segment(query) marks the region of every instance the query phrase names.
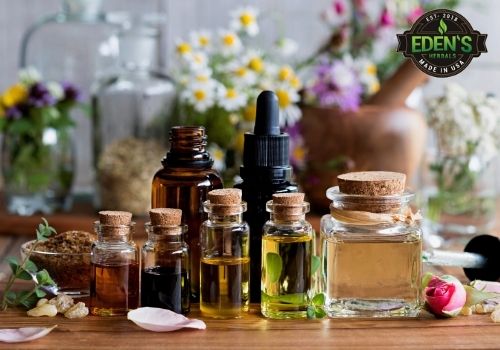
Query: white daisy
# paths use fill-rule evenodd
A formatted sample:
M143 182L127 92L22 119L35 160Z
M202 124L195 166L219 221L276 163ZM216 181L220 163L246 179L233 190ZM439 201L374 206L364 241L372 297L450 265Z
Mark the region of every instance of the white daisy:
M276 48L279 55L283 57L289 57L294 54L298 51L298 46L297 42L289 38L280 38L276 43Z
M47 88L51 95L57 100L59 100L63 98L64 96L64 91L61 85L57 82L52 81L47 83Z
M190 56L192 53L192 46L187 42L180 39L177 39L176 41L175 48L176 54L180 57L184 58Z
M227 68L232 74L234 83L238 86L243 87L249 86L255 84L257 80L257 76L256 73L245 65L237 62L232 62L234 63L229 64Z
M242 44L240 39L235 32L226 30L219 30L219 46L220 44L222 54L226 56L235 54L239 53L242 49Z
M211 156L214 162L213 167L216 170L220 172L224 170L226 166L225 161L225 153L223 149L216 144L215 143L211 143L207 150Z
M249 7L248 6L237 9L231 13L231 20L230 25L232 29L240 33L244 33L250 36L256 36L259 32L259 28L257 22L258 12L257 8Z
M260 52L256 50L250 50L243 56L242 60L243 64L248 68L253 71L257 73L261 73L264 71L265 67L265 62Z
M299 101L300 97L297 91L285 85L282 85L275 90L278 100L280 111L280 126L289 125L293 125L300 119L301 115L300 108L295 104Z
M205 69L208 65L208 58L206 54L202 52L198 51L199 52L193 52L185 57L191 71L196 71Z
M204 30L200 30L198 31L194 31L189 34L190 38L191 45L195 48L207 51L211 46L212 40L212 34L208 31Z
M232 112L240 109L246 105L247 100L247 96L239 91L235 88L226 88L224 85L219 86L217 93L219 105L227 111Z
M187 87L181 94L181 99L188 103L192 105L195 110L202 113L204 112L213 106L215 101L215 97L214 88L206 84L192 84Z
M23 69L19 71L19 78L21 83L28 86L40 81L42 77L41 76L41 75L37 69L31 66Z

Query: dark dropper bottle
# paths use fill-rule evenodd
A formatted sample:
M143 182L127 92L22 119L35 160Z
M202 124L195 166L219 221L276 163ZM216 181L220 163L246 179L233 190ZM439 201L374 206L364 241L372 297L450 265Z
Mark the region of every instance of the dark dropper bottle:
M291 182L292 169L289 163L289 138L288 134L280 132L278 99L273 91L263 91L257 98L256 120L253 133L245 133L244 140L243 163L240 169L241 182L234 186L242 190L242 199L247 202L248 208L243 218L250 225L250 256L251 260L250 275L250 301L254 303L260 302L261 296L261 266L262 232L264 224L269 218L269 214L266 210L266 202L271 200L274 193L289 193L298 191L297 186Z

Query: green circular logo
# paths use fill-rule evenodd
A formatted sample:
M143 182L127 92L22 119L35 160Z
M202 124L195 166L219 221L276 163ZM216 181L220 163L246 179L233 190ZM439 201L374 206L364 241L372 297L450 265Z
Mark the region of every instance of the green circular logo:
M463 71L470 63L474 57L478 57L483 52L487 52L485 43L487 35L474 30L468 21L457 12L445 9L438 9L426 13L417 19L410 30L397 35L398 43L398 52L402 52L404 56L410 58L419 69L429 75L440 78L453 76Z

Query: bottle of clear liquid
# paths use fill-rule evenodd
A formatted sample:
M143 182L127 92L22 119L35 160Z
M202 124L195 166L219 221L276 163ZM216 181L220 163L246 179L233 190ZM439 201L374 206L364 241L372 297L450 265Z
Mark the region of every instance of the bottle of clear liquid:
M150 210L150 222L146 224L148 239L142 249L141 274L141 307L152 307L165 308L175 312L185 314L189 312L190 302L189 257L188 245L183 241L183 235L187 230L187 226L181 224L182 209L158 208Z
M330 317L413 317L418 315L421 307L422 233L408 205L413 194L405 190L405 174L390 172L360 172L338 175L339 186L328 189L327 197L332 200L331 213L322 217L321 222L323 272L326 278L326 298L325 309Z
M203 316L218 318L240 318L249 310L249 282L250 268L249 245L249 226L241 217L246 208L246 203L241 201L241 190L235 189L221 189L209 192L207 201L202 204L209 217L201 226L200 232L201 246L200 283L200 309Z
M137 308L139 304L139 257L138 250L132 238L135 223L131 221L132 214L127 212L113 211L100 211L99 216L99 221L94 224L98 239L91 248L91 277L89 307L91 314L101 316L125 315L129 310Z
M300 318L306 318L310 295L312 291L312 282L311 278L314 241L314 232L310 223L305 220L305 215L309 210L309 203L304 202L304 193L286 193L282 194L274 194L272 200L267 203L267 209L272 218L264 225L262 238L261 311L264 316L277 319Z

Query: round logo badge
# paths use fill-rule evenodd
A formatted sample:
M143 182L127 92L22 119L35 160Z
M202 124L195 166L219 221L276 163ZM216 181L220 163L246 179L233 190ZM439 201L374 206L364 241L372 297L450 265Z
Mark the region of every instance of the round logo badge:
M420 70L432 76L441 78L453 76L463 71L470 63L474 57L478 57L483 52L487 52L485 43L487 35L474 30L468 21L457 12L445 9L438 9L426 13L417 19L410 30L397 35L398 45L397 51L402 52L405 57L409 57Z

